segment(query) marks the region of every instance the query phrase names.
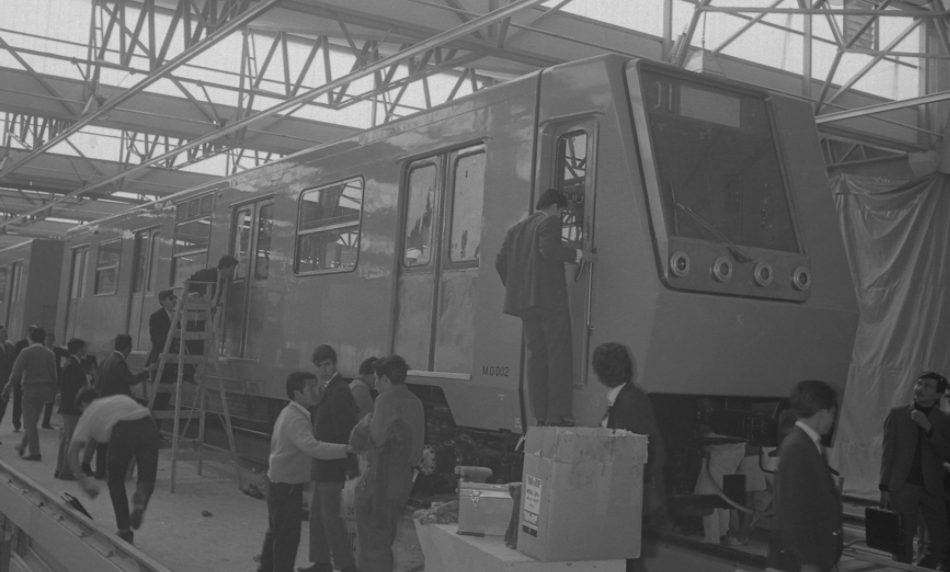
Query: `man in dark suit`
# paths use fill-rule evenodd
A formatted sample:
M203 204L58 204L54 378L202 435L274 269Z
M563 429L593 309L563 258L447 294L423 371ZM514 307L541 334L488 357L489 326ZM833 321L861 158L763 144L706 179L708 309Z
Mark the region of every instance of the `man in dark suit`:
M69 353L67 349L56 345L55 333L47 330L45 343L46 347L54 353L56 360L59 380L62 376L62 369L63 361L69 357ZM55 393L53 398L45 404L43 414L41 427L47 429L53 429L51 422L52 415L55 404ZM59 393L59 387L57 387L55 392Z
M118 334L114 341L114 350L101 364L96 388L96 392L99 397L108 397L114 395L125 395L131 397L131 386L146 380L149 374L147 369L134 375L130 370L126 360L132 349L132 337L127 334ZM107 452L108 448L107 444L99 444L96 448L96 462L95 477L100 479L106 477ZM89 467L83 467L86 473Z
M224 302L223 298L226 294L227 286L234 277L239 261L231 255L222 255L215 267L199 270L189 277L185 296L199 296L207 298L210 304L212 316L207 318L211 320L219 306ZM205 351L204 340L188 340L185 345L189 355L203 355ZM204 320L189 320L186 326L189 331L206 331L206 326ZM186 378L190 380L193 376L194 366L189 364L186 368Z
M610 429L622 429L648 436L647 462L643 476L643 517L646 525L659 526L668 522L666 510L664 469L666 455L664 442L657 423L651 400L645 392L633 383L636 372L636 365L629 351L624 345L612 341L597 346L592 355L592 366L600 382L608 388L607 395L608 408L601 425ZM627 561L628 572L644 569L633 558Z
M346 572L355 572L355 561L350 541L341 516L342 493L350 463L350 459L328 460L314 459L312 473L314 485L310 508L309 557L313 564L305 568L299 568L300 572L332 572L336 569ZM312 415L315 439L329 443L347 443L351 432L358 420L358 408L349 386L349 380L340 375L336 368L337 358L335 350L330 345L320 345L313 351L312 358L320 385L320 394Z
M947 387L947 379L933 371L920 374L914 386L913 404L892 408L884 422L883 452L879 485L882 495L882 504L901 513L904 533L902 554L893 554L896 561L908 563L913 559L913 541L917 528L917 514L921 515L927 531L928 543L917 565L926 568L936 568L950 548L950 531L947 520L947 513L943 498L943 462L950 460L950 420L937 406Z
M536 205L536 212L509 228L494 265L505 287L504 312L522 318L526 348L527 381L532 411L539 425L573 425L572 399L573 385L572 381L573 367L569 309L564 267L564 262L577 262L591 258L590 254L562 245L560 210L567 207L566 195L555 189L549 189L543 193Z
M790 397L790 407L797 417L795 425L782 442L779 452L779 465L776 478L776 530L780 547L780 568L788 572L820 572L832 570L840 557L842 549L841 517L842 511L840 495L826 460L822 436L830 434L835 421L837 406L837 396L835 390L822 381L803 381L796 385Z
M6 328L0 324L0 387L5 386L9 380L9 376L12 368L15 357L14 351L12 346L8 341ZM0 396L0 422L2 422L4 416L8 405L7 400Z
M172 325L171 319L174 315L177 299L172 289L159 291L158 300L161 307L149 316L149 332L151 344L150 351L145 363L146 366L153 365L157 368L163 350ZM176 364L166 364L161 373L159 383L164 384L175 383L177 375ZM157 393L153 409L167 409L170 402L171 394L167 391L160 391L156 388ZM169 353L178 353L178 342L174 340L169 348ZM159 375L157 369L154 375Z
M19 432L22 424L22 390L19 385L15 385L13 390L12 399L13 403L12 410L12 422L15 432ZM27 328L24 338L17 342L13 347L13 355L14 361L21 351L25 349L30 345L30 334L40 327L34 324Z
M72 472L68 462L67 455L70 442L81 412L76 403L76 398L80 390L89 386L88 380L82 361L86 355L86 343L83 339L73 338L67 344L68 357L60 375L60 395L59 412L62 422L62 427L60 433L60 444L54 478L74 481L76 477Z

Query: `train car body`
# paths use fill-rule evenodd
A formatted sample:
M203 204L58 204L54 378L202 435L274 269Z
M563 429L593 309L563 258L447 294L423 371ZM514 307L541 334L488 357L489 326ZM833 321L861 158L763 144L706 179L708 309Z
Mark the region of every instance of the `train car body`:
M34 239L29 241L0 250L0 323L6 327L10 340L15 341L25 337L26 329L31 325L39 325L49 330L56 324L61 271L64 243L57 239Z
M672 422L691 416L679 405L707 396L765 399L783 398L798 379L823 379L843 388L857 319L856 305L811 110L805 102L736 83L617 56L605 56L546 69L418 115L75 230L67 237L57 332L85 338L104 352L116 332L131 332L141 353L148 350L147 320L160 289L180 285L187 276L230 252L242 262L227 295L220 367L232 396L232 413L265 432L284 398L283 380L288 371L309 368L312 348L326 342L338 349L340 370L351 374L364 357L396 352L411 365L410 384L430 405L444 408L455 426L493 433L521 434L527 424L520 320L502 313L504 291L493 264L507 229L530 212L539 192L554 186L570 195L570 209L563 219L563 238L574 246L596 249L597 259L588 269L568 266L575 363L575 414L578 424L599 424L605 405L604 391L589 368L590 351L599 343L618 340L630 346L638 363L638 383L657 396L671 396Z

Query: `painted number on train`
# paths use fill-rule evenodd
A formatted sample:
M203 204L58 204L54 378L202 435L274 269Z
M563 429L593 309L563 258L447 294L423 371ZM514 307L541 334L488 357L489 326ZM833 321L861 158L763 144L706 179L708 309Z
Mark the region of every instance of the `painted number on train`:
M508 377L510 374L510 366L486 365L482 365L482 375L486 376L499 377Z

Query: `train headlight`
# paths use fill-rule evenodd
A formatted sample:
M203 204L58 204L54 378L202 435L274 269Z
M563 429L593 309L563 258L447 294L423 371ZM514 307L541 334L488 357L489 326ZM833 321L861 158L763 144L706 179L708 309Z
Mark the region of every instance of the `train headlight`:
M683 277L690 273L690 257L686 252L680 251L675 251L670 259L670 269L673 274L678 277Z
M806 291L810 288L812 280L811 278L810 271L804 267L798 267L793 271L792 278L792 284L795 289L801 291Z
M771 284L774 277L774 273L772 268L768 263L760 262L755 265L753 274L755 282L760 286L765 287Z
M726 282L730 280L732 276L733 268L732 262L727 258L723 256L719 256L713 263L711 271L715 279L720 282Z

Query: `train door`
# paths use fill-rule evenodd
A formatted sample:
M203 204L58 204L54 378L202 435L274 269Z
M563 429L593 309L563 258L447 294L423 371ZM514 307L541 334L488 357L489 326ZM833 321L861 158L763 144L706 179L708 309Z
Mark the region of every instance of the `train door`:
M67 340L76 336L74 332L79 304L79 300L85 295L85 280L89 249L88 245L72 248L69 290L66 301L64 324L63 339Z
M136 349L143 350L150 350L150 339L148 329L148 318L153 310L158 309L155 288L155 277L157 273L159 240L160 232L158 228L151 228L135 232L133 240L133 262L126 330L133 338ZM148 306L149 302L156 307Z
M568 207L562 211L562 241L572 248L592 248L594 243L595 197L594 170L597 133L596 124L593 119L581 119L548 125L544 131L544 148L542 152L539 193L548 188L558 188L568 197ZM591 312L593 282L591 269L585 265L565 264L571 319L575 387L583 387L587 382L587 365L590 356Z
M405 203L397 289L397 307L393 344L394 352L403 356L413 369L471 375L473 355L475 316L484 188L485 150L480 144L415 161L408 166L405 181Z
M265 199L233 206L231 222L231 253L239 262L234 278L228 288L222 341L222 353L227 356L252 359L260 357L262 337L267 308L267 291L273 222L274 200L270 197Z

